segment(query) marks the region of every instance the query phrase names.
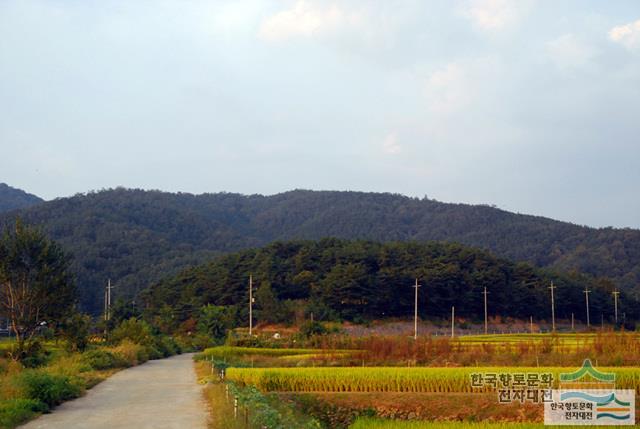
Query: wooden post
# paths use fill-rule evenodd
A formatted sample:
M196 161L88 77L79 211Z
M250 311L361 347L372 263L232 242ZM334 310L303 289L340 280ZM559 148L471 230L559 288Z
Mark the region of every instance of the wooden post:
M417 330L418 310L418 289L421 285L418 284L418 280L416 277L415 281L415 285L413 286L415 289L414 313L414 340L418 339L417 338Z
M551 292L551 300L552 320L552 330L554 333L556 329L555 320L555 308L554 293L554 289L556 288L553 283L554 282L551 282L551 286L549 288Z
M456 307L452 306L451 327L451 336L453 339L454 335L455 317L455 308Z

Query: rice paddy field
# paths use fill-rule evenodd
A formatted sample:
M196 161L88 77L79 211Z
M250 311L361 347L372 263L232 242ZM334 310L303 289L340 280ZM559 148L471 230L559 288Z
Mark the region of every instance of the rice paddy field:
M471 374L478 373L512 374L517 373L551 373L555 381L553 387L557 387L560 372L570 372L569 368L549 367L486 367L434 368L414 367L410 368L392 367L333 367L331 368L229 368L226 375L228 380L244 385L253 385L264 391L303 392L397 392L420 393L466 393L495 391L493 387L474 388L471 384ZM598 368L605 372L616 373L616 387L624 389L634 389L640 395L640 368Z
M229 359L232 364L225 370L225 381L239 389L254 389L267 397L277 398L272 402L281 406L286 404L317 419L319 427L348 429L420 429L424 428L469 429L525 429L542 427L542 404L524 401L505 405L498 402L500 383L472 386L472 374L538 374L552 374L551 388L559 388L560 374L576 371L587 357L599 371L616 374L616 389L632 389L640 396L640 337L635 333L610 333L553 334L505 334L465 336L452 339L425 337L415 340L401 336L358 339L323 340L319 348L282 348L218 347L205 350L201 356L202 360ZM550 387L544 384L541 389Z

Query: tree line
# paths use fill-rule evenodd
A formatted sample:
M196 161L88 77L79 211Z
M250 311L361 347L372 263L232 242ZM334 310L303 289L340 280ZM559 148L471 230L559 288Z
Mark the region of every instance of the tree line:
M267 246L218 257L208 263L191 268L154 284L139 295L148 318L163 318L177 330L182 323L197 319L203 306L212 305L223 307L235 324L246 324L248 320L249 276L253 277L256 318L264 322L290 322L314 316L315 320L346 320L360 322L391 317L407 317L413 315L414 303L413 284L417 278L421 285L418 307L419 317L433 319L449 318L451 306L456 306L456 315L471 321L480 321L484 316L483 293L485 286L489 293L489 315L524 319L551 320L549 285L555 283L556 318L569 319L574 312L576 320L586 321L584 288L590 289L590 309L592 322L599 321L602 314L606 321L612 321L614 284L606 279L595 279L575 272L565 273L537 268L527 263L508 261L483 250L454 243L436 242L396 242L386 243L332 239L323 239L318 241L275 242ZM630 324L638 318L637 303L632 296L623 293L619 301L619 313Z

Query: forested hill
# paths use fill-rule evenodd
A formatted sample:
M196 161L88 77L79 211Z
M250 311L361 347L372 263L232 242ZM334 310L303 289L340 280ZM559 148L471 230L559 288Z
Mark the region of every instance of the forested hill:
M55 200L3 215L4 222L9 222L18 214L28 222L40 224L74 256L83 305L87 310L98 311L102 306L103 288L109 276L117 286L115 293L122 295L130 294L189 265L204 262L214 255L264 245L276 240L336 238L382 241L435 240L455 241L491 250L499 256L563 270L577 270L597 276L611 277L620 287L628 289L640 284L640 230L594 229L538 217L515 214L487 206L452 204L391 194L348 192L319 192L298 190L271 196L230 194L226 193L197 195L121 189L114 189Z
M592 292L590 298L590 313L609 321L614 317L610 284L574 274L560 274L537 269L526 263L513 263L494 256L488 252L452 243L432 242L427 243L405 242L383 243L324 239L319 241L293 242L277 242L263 248L248 250L216 258L211 262L188 270L156 284L141 294L148 317L157 318L173 315L174 328L185 320L198 317L201 307L209 303L229 307L238 324L248 321L247 309L249 273L253 274L257 320L270 323L289 322L305 313L307 319L312 311L316 319L342 319L360 321L390 317L407 317L414 313L414 279L418 278L422 285L418 306L421 317L449 318L451 306L455 306L457 316L477 321L483 319L484 311L482 293L485 286L490 294L489 314L496 316L550 320L548 285L553 281L556 286L556 316L568 320L573 312L580 321L585 319L583 288L588 287ZM629 323L638 317L637 303L626 295L621 298L621 312Z
M0 213L15 209L26 208L42 202L44 201L36 196L25 192L25 191L11 187L4 183L0 183Z

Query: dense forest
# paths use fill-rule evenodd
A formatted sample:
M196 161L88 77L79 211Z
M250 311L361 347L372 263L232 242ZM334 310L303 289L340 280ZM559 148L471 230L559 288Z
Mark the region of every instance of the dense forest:
M17 215L27 222L41 225L47 233L75 256L74 267L84 309L98 313L102 307L103 291L108 277L116 286L114 293L121 297L130 297L150 284L190 266L210 260L212 256L265 245L277 240L336 238L380 241L423 241L435 240L457 242L489 250L498 256L564 271L574 270L597 277L608 277L627 292L640 285L640 231L629 229L595 229L533 216L515 214L491 207L444 203L392 194L351 192L322 192L298 190L271 196L230 194L226 193L196 195L125 189L119 188L58 199L0 215L0 223L10 224Z
M18 189L11 187L4 183L0 183L0 213L16 209L25 208L43 202L41 198Z
M172 314L175 327L186 320L198 317L201 307L211 304L230 308L240 322L247 322L248 285L251 272L255 288L256 318L264 322L287 322L313 312L316 319L352 320L358 322L386 317L406 317L413 314L414 302L413 279L418 278L422 286L419 296L420 317L449 318L451 306L455 305L459 316L474 321L482 320L484 312L482 292L485 286L490 294L489 315L527 319L532 315L537 319L550 320L550 281L556 285L556 317L568 319L573 311L578 320L586 320L584 287L590 288L590 311L593 323L600 323L601 315L607 320L613 319L613 285L609 282L590 279L578 274L561 274L535 268L527 263L514 263L494 256L489 252L452 243L432 242L427 243L405 242L383 243L324 239L319 241L277 242L260 249L253 249L219 257L206 264L186 270L175 276L157 283L141 294L147 314L152 318ZM624 294L620 301L620 316L625 312L627 321L637 318L637 303Z

